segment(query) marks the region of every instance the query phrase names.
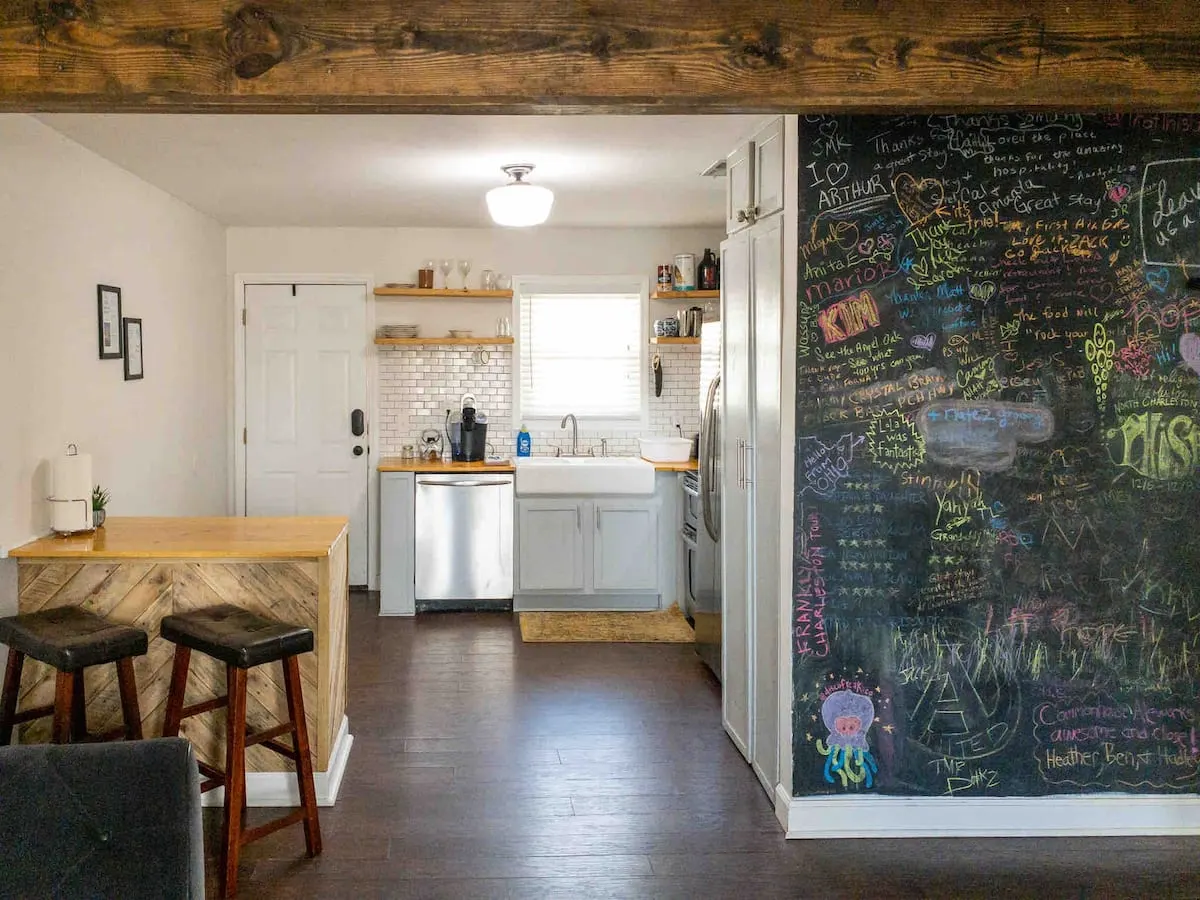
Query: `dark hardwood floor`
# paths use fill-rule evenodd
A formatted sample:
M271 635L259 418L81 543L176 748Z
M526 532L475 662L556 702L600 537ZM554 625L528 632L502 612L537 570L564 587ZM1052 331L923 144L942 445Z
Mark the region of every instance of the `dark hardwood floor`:
M512 615L451 614L379 619L374 599L356 594L352 600L349 715L355 742L337 806L320 811L325 853L315 860L304 859L302 830L290 828L244 850L240 897L249 898L1043 898L1200 897L1198 839L784 841L765 793L721 730L719 688L686 645L523 645ZM206 829L213 838L220 822L216 810L207 810ZM251 824L272 811L251 810Z

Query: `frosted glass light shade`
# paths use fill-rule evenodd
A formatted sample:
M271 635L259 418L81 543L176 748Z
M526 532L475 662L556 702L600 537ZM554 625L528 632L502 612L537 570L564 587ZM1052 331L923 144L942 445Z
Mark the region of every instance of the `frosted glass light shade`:
M547 220L555 198L552 191L544 187L518 181L488 191L486 197L489 212L494 222L502 226L519 227L527 227L541 224Z

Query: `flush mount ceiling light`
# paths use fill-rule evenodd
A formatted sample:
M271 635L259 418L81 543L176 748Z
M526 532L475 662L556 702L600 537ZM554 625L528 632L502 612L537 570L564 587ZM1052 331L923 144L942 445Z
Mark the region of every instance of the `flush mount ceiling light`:
M509 184L489 190L486 196L488 208L493 221L502 226L525 227L542 224L548 218L554 199L553 192L546 188L530 184L522 180L535 168L532 164L503 165L502 170L510 177Z

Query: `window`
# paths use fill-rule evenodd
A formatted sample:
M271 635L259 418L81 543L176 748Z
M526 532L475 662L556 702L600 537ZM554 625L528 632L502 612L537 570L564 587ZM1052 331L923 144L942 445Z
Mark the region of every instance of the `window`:
M645 413L643 379L646 340L644 326L648 312L648 284L645 279L541 278L515 281L519 342L515 392L520 420L557 419L570 412L591 425L642 426Z

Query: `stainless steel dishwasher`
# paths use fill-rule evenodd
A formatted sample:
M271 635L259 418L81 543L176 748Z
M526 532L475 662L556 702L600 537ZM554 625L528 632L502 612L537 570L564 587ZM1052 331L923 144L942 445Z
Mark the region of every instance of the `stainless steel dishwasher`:
M417 475L415 522L416 527L415 582L417 601L509 600L513 597L513 535L514 475L510 473L484 474L461 474Z

